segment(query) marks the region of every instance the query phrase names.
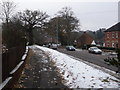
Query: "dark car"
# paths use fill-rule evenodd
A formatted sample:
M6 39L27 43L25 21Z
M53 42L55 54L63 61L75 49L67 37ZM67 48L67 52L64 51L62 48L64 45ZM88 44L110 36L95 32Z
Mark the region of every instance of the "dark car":
M89 53L101 54L102 52L103 51L96 47L90 47L88 50Z
M66 46L66 50L71 51L75 51L75 47L73 46Z

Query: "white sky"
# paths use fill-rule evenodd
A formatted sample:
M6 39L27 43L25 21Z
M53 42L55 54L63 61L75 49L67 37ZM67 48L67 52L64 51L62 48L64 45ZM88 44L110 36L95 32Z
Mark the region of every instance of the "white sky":
M60 10L64 7L66 6L71 7L75 15L80 21L81 26L81 30L93 30L91 31L98 30L100 28L108 28L113 25L117 23L118 21L118 1L120 0L11 0L17 4L17 11L21 11L26 9L35 10L41 10L45 12L52 17L54 15Z

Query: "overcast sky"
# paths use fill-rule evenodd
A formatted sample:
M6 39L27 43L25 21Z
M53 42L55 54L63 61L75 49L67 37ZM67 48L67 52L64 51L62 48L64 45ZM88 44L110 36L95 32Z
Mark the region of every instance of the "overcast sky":
M26 9L35 10L41 10L48 13L51 17L64 7L71 7L75 15L79 20L81 25L81 30L90 30L94 31L99 29L100 28L108 28L113 25L117 23L118 21L118 0L11 0L17 4L17 11L21 11Z

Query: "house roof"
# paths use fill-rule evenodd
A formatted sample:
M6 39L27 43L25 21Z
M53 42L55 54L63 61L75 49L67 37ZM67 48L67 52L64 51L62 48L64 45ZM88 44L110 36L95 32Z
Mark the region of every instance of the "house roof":
M93 37L85 32L77 39L77 42L81 42L83 44L91 44L94 39L93 38Z
M109 32L116 31L120 31L120 22L116 24L106 30L105 32Z
M94 38L86 32L85 32L78 38L81 39L90 38Z

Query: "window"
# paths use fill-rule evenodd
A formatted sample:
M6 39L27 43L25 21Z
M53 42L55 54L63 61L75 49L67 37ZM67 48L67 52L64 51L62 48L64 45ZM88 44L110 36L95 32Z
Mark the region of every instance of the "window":
M116 38L118 38L118 32L116 32Z
M109 38L109 33L107 33L107 38Z
M112 43L112 47L114 47L114 43Z
M112 34L112 38L114 38L114 31Z
M108 40L106 43L107 47L109 47L110 43Z
M108 48L109 47L109 43L107 43Z
M116 46L118 49L118 41L116 41Z
M114 47L114 42L112 42L112 47Z

